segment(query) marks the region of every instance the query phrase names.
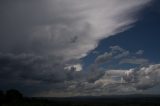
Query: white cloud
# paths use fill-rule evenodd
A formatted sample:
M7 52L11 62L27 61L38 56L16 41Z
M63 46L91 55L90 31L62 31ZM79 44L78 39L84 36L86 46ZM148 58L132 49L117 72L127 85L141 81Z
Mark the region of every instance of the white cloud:
M138 77L137 75L139 81L137 83L136 87L139 89L146 89L151 88L155 86L159 85L160 81L159 76L160 78L160 64L153 64L155 65L151 65L148 67L142 67L137 73Z
M135 53L138 55L142 55L144 52L144 50L139 50Z
M107 70L102 78L98 79L95 83L100 82L103 84L101 85L108 84L106 85L113 84L124 83L128 84L127 83L129 84L125 86L130 86L130 84L131 84L133 88L137 89L137 91L140 90L145 90L151 88L160 84L160 64L153 64L155 65L150 65L147 67L143 67L138 70L137 69L121 70ZM117 81L117 79L113 79L116 77L115 76L120 77ZM121 78L123 78L123 81L121 81Z
M132 94L142 92L140 93L144 92L149 89L159 85L160 83L160 79L159 81L160 75L160 64L156 64L145 67L144 67L137 69L119 70L106 70L104 74L101 75L101 77L96 78L95 81L91 82L86 81L88 80L74 81L67 81L66 80L65 85L67 88L62 90L56 91L52 89L51 89L48 91L40 92L41 96L64 96L84 96L88 95L92 96L107 95L122 94L120 95L127 94ZM90 75L93 77L93 75L98 75L96 74L98 73ZM60 94L60 95L58 94L59 92ZM85 76L88 77L90 76Z
M32 1L19 0L14 2L9 2L9 4L5 3L5 5L10 5L8 6L1 7L4 13L5 14L9 14L13 17L8 17L8 15L3 15L6 20L4 23L6 27L3 34L3 30L0 37L1 43L0 48L1 52L10 53L15 53L19 54L24 53L40 55L50 55L54 57L61 57L60 61L64 60L66 61L75 59L79 59L85 56L92 50L96 48L99 42L103 39L116 34L120 32L124 31L134 25L132 24L137 21L136 13L148 4L151 0L99 0L50 0L45 1L41 0L38 3L36 0ZM6 22L10 20L10 23ZM15 27L13 26L19 24Z
M127 56L131 53L129 51L125 51L119 54L114 57L115 59L119 59Z
M81 64L73 64L75 65L70 65L65 67L64 69L69 70L78 71L82 71L83 68Z
M127 83L132 82L136 79L134 79L134 73L135 75L134 69L130 69L128 70L108 70L106 71L104 76L102 77L106 79L106 78L110 78L115 81L117 81L117 83Z
M35 27L33 30L32 36L33 42L39 42L42 48L39 48L44 51L44 50L48 51L45 53L49 54L62 57L66 60L74 59L78 59L82 57L86 56L89 51L94 49L98 44L98 43L101 39L106 38L119 32L123 31L128 28L129 28L131 24L135 22L138 19L134 18L136 12L137 12L151 0L120 0L122 1L116 0L79 0L53 0L50 4L48 8L48 13L53 19L54 21L54 15L56 18L55 20L59 19L59 22L52 23ZM52 10L56 10L57 11L52 11Z
M114 52L124 52L125 50L119 46L117 45L115 46L110 46L111 51Z
M111 53L106 52L103 54L98 56L95 61L97 64L102 64L110 60L111 59L113 54Z
M141 58L137 58L133 57L135 58L127 58L123 59L118 63L121 64L130 64L143 65L148 65L149 64L149 60L147 59Z

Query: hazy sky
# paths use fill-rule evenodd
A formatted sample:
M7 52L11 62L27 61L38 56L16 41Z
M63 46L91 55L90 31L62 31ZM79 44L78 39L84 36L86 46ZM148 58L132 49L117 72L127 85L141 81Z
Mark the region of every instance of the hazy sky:
M22 91L25 95L32 96L87 96L114 95L144 93L159 94L160 72L160 46L159 48L160 34L160 4L158 0L1 0L0 3L0 89L4 90L13 88Z

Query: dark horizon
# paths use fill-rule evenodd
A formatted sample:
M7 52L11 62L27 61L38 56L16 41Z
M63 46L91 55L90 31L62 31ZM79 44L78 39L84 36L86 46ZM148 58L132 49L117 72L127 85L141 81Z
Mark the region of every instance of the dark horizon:
M122 96L113 96L93 97L58 97L60 98L56 97L55 98L51 97L47 98L48 97L26 97L18 91L13 89L12 90L8 90L4 95L0 90L0 105L9 106L42 106L63 106L94 106L92 105L97 106L128 106L132 105L141 106L158 106L160 103L160 94L159 96L143 95L143 96L138 95L128 96L130 95Z

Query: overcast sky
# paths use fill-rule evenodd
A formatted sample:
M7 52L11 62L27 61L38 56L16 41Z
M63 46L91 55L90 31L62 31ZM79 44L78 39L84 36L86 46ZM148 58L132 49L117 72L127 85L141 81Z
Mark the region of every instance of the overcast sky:
M0 3L0 78L0 89L4 90L9 89L18 89L26 95L29 96L45 96L50 97L54 96L58 97L75 96L89 96L112 95L126 94L149 93L153 94L160 93L159 89L160 77L160 51L159 43L160 39L159 35L160 33L159 29L160 25L160 10L159 6L160 4L158 0L13 0L1 0Z

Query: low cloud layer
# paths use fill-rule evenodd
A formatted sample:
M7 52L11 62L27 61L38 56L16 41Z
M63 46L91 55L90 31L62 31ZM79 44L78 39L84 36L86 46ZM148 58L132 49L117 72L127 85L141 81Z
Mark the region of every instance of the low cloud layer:
M64 69L65 64L61 64L51 61L53 60L46 57L37 56L33 55L24 55L26 54L21 55L5 54L0 53L0 62L1 66L0 71L0 82L2 86L7 88L10 86L16 86L17 89L23 88L24 92L29 92L28 95L41 96L84 96L89 95L96 96L101 95L124 94L130 94L135 93L142 92L149 89L159 85L160 81L159 76L160 78L160 64L156 64L150 65L144 67L128 69L128 70L120 69L122 70L104 69L99 67L94 64L89 70L85 71L79 71L75 68L68 69ZM78 67L81 65L74 65ZM24 87L28 89L24 89Z
M90 95L94 96L101 95L105 95L130 94L139 93L143 92L143 91L159 85L160 81L159 79L160 71L160 64L156 64L154 65L149 65L151 66L141 68L137 70L138 69L120 70L106 70L104 74L96 80L93 82L89 82L86 80L81 81L77 82L76 81L70 82L66 82L65 85L66 83L68 87L62 92L59 93L62 95L58 95L58 93L53 90L45 91L37 95L42 96L42 95L49 96L53 96L51 95L62 96L66 95L69 96L83 96ZM96 73L95 76L97 75Z

